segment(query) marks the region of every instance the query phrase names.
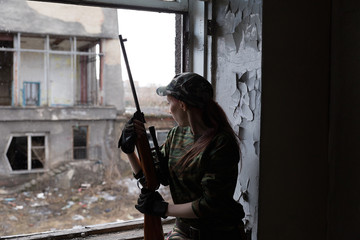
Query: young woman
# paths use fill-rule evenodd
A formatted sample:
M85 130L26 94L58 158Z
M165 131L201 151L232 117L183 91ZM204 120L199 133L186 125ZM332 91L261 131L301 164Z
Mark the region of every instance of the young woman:
M135 207L142 213L158 215L164 218L168 216L176 216L176 223L172 231L165 239L243 239L243 227L242 220L244 213L242 206L232 198L234 193L238 175L238 165L240 157L238 141L223 110L213 99L213 90L211 84L200 75L193 73L183 73L175 76L168 86L157 89L157 95L166 96L169 106L169 110L178 125L169 132L166 142L161 146L162 160L167 162L162 172L164 181L169 184L171 194L174 204L166 203L158 192L150 192L143 188ZM133 124L127 124L120 140L121 149L127 154L134 173L137 178L141 175L141 168L139 160L134 151L134 142L132 137L145 131L143 124L137 120L133 120Z

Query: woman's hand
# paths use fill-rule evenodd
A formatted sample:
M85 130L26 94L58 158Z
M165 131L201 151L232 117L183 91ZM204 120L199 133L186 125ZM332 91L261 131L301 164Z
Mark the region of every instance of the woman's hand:
M133 119L133 125L137 136L140 137L144 136L145 135L146 137L146 130L143 122L140 121L136 119Z
M135 148L136 139L136 135L135 128L133 122L133 118L131 118L125 125L125 126L122 131L122 132L118 145L124 153L129 154L133 153Z
M152 215L159 216L163 218L167 218L166 213L167 213L168 203L164 201L163 197L156 191L151 191L145 188L142 188L138 200L137 205L135 205L135 208L142 213Z
M125 125L124 130L123 128L122 132L118 145L119 149L120 147L124 153L126 153L130 163L132 170L135 175L139 173L141 169L141 166L139 158L137 156L134 151L135 149L136 141L137 137L145 134L146 136L146 131L143 123L142 122L137 120L132 117Z
M145 135L146 137L146 132L144 124L140 121L132 117L125 125L122 131L122 132L118 145L118 147L120 147L124 153L129 154L133 153L135 148L136 142L137 137L141 136L141 137Z

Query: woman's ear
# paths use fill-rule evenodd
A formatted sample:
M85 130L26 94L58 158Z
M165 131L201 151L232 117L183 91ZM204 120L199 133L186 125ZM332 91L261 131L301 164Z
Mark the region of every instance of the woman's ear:
M179 102L180 104L180 108L184 111L186 111L188 108L185 102L184 102L180 100Z

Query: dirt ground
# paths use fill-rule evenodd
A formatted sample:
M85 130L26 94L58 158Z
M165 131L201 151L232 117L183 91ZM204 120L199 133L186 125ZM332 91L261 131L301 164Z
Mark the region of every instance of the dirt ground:
M102 182L101 184L87 183L77 185L68 189L57 188L56 185L38 187L34 190L28 190L10 194L4 194L0 195L0 236L5 236L47 231L54 230L75 228L81 226L100 224L111 222L118 222L135 219L144 217L134 207L140 190L138 188L136 182L131 176L126 176L110 182L112 183ZM166 200L169 200L169 189L161 187L159 190Z

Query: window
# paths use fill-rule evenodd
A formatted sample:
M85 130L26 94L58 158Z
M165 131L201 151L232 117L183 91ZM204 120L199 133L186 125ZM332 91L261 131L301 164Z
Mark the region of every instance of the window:
M1 107L4 128L9 128L5 136L13 135L3 156L9 159L5 164L5 174L11 171L10 176L0 174L2 184L4 178L10 188L31 184L25 191L9 194L8 199L13 199L10 205L0 200L0 209L7 209L0 220L7 229L0 228L1 235L5 236L68 229L76 227L133 220L144 217L134 207L139 191L125 155L116 146L119 130L134 109L126 110L129 106L124 104L124 94L132 92L126 88L128 81L117 34L122 34L127 40L126 47L142 110L148 123L160 129L168 129L175 125L166 109L161 103L165 98L157 96L155 91L158 86L167 84L175 74L175 61L180 59L176 56L175 41L178 35L175 30L177 14L129 10L127 15L123 12L119 15L115 9L103 9L66 4L46 3L38 1L5 1L6 9L12 7L19 10L18 19L4 14L0 19L9 26L20 26L9 30L14 34L5 47L0 47L0 63L4 52L8 55L9 85L6 89L9 95L7 103L13 107ZM31 21L35 18L34 24L21 33L21 21ZM24 197L32 200L31 204L21 202ZM132 33L125 31L125 27L132 28ZM163 141L159 135L160 130L158 134L159 145ZM27 11L34 13L27 18ZM128 100L133 104L133 99L131 95ZM160 20L160 15L168 17ZM157 23L152 22L156 17ZM17 206L24 206L21 210Z
M50 48L48 72L51 83L48 90L50 97L50 105L55 106L94 106L100 104L101 106L101 101L97 98L100 96L99 91L101 91L99 84L100 70L101 72L100 58L103 54L100 51L100 43L99 39L95 38L67 37L49 36ZM59 89L64 89L64 91L59 91Z
M76 126L74 127L73 128L73 158L76 159L87 159L87 145L88 131L88 127L86 126Z
M11 105L11 85L12 71L13 53L11 52L4 51L0 51L0 105ZM12 36L0 34L0 49L3 48L12 48L13 46L13 41Z
M40 94L40 83L34 82L24 82L23 96L24 102L24 106L39 106L40 104L39 98Z
M88 56L80 55L78 60L79 70L79 76L77 86L77 94L76 105L95 105L97 101L96 102L98 90L97 82L100 77L100 60L99 53L100 55L99 48L100 44L97 42L82 41L78 41L81 47L78 48L78 51L86 52L95 54L97 55L92 55Z
M46 157L46 135L37 135L27 134L29 135L17 136L13 136L10 141L10 144L6 152L6 156L10 164L12 170L15 171L27 170L42 169L44 168Z

